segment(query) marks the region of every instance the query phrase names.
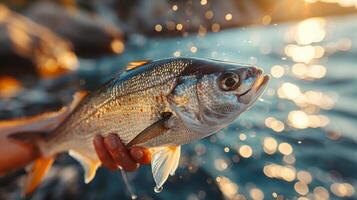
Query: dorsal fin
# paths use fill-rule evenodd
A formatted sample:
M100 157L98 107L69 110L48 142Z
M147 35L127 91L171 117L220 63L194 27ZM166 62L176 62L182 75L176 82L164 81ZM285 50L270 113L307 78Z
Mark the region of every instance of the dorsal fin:
M151 62L153 61L150 60L138 60L130 62L129 61L127 68L126 66L126 71L129 71L135 69Z
M79 104L84 98L88 93L84 91L79 91L74 94L72 102L68 105L63 107L58 111L54 112L50 112L37 115L30 117L1 121L0 122L0 132L1 134L21 132L38 132L45 131L47 132L52 130L59 126Z

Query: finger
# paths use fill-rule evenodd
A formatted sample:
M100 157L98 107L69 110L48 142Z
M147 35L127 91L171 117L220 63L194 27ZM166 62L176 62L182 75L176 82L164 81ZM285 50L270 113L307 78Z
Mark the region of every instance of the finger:
M114 134L110 134L109 136L104 139L104 144L115 163L120 166L125 170L128 171L132 171L136 170L139 166L139 164L134 161L129 154L125 147L121 142L119 138Z
M141 164L149 164L151 161L151 153L148 149L141 147L133 147L131 148L130 149L130 154L133 159L137 162Z
M96 136L95 136L93 141L94 147L98 156L98 157L102 163L102 165L110 169L111 170L115 170L118 168L116 164L114 162L109 153L106 149L104 143L104 139L102 136L98 135Z

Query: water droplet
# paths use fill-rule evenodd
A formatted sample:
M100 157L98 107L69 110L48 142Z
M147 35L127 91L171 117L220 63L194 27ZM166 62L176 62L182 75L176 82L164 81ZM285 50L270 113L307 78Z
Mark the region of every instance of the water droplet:
M134 200L138 199L137 198L137 195L131 195L131 199Z
M163 189L163 187L159 187L155 186L154 189L155 193L160 193Z

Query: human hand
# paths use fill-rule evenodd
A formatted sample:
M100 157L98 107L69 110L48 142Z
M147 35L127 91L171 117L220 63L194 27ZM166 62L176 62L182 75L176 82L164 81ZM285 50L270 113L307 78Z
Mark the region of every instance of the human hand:
M115 170L119 167L127 171L133 171L137 169L141 164L149 164L151 160L151 154L148 149L141 147L130 147L128 150L125 146L120 140L118 136L114 134L109 134L106 138L99 135L95 136L93 143L98 156L102 163L102 165L110 169L111 170Z

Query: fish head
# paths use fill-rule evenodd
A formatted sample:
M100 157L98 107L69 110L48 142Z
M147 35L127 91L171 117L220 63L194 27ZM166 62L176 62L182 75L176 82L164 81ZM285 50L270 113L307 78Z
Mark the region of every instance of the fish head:
M169 96L169 102L172 109L184 123L186 127L194 131L207 135L214 133L227 126L246 110L261 96L267 85L270 78L269 75L263 75L263 70L254 66L236 63L212 60L193 59L190 65L183 72L175 87Z

